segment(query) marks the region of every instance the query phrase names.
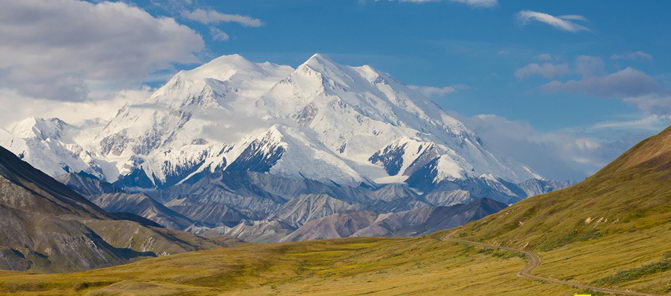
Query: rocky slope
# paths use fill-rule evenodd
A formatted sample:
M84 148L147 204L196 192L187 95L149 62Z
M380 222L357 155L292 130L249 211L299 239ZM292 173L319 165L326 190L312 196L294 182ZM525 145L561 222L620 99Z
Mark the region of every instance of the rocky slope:
M297 216L302 218L306 215L287 215L284 219L277 217L269 220L253 221L246 221L234 226L221 226L213 228L191 228L194 232L205 235L224 235L254 242L295 241L352 237L382 236L391 237L415 236L429 233L461 225L497 212L507 207L507 205L488 199L478 199L466 204L461 204L452 206L426 207L403 211L386 213L378 213L350 205L325 195L307 195L300 198L300 206L296 207L294 202L288 213L294 214L298 208L299 213L303 214L307 205L327 202L338 205L345 205L345 208L331 213L306 219L302 222L295 224Z
M507 205L488 199L479 199L469 203L446 207L430 207L385 214L378 214L368 211L359 211L334 215L309 221L288 236L284 237L281 241L294 241L318 239L325 239L351 237L390 236L413 236L425 234L461 225L505 209Z
M217 242L190 234L153 226L138 218L134 221L126 220L127 216L109 214L83 197L47 175L37 170L0 146L0 228L0 247L1 251L0 269L30 270L37 271L72 271L120 264L139 257L162 255L221 246Z
M168 228L174 229L183 230L197 223L186 216L180 214L158 202L146 195L141 193L136 193L132 194L126 193L109 193L96 195L90 198L91 201L105 210L114 213L129 213L146 218Z

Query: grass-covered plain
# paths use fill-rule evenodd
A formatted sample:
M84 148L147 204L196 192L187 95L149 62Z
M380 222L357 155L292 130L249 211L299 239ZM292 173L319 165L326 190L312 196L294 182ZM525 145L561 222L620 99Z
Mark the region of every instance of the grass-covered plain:
M236 247L186 253L141 261L131 264L85 272L65 274L29 274L13 272L0 272L0 292L15 295L299 295L428 295L432 294L453 295L539 295L572 295L573 289L560 286L540 283L518 277L515 273L526 264L519 256L499 251L485 250L440 240L440 234L429 237L406 239L349 239L279 244L253 244Z
M518 254L443 241L444 232L420 238L397 239L361 238L274 244L251 244L236 247L186 253L164 257L144 260L131 264L84 272L64 274L30 274L15 272L0 272L0 294L23 295L572 295L581 291L568 287L534 281L516 275L526 262ZM569 245L540 253L544 262L534 273L608 287L619 287L662 294L671 288L671 272L666 271L637 274L636 278L622 282L608 282L609 277L622 276L621 272L633 270L668 259L668 243L671 233L670 229L661 235L642 232L626 237L614 235Z

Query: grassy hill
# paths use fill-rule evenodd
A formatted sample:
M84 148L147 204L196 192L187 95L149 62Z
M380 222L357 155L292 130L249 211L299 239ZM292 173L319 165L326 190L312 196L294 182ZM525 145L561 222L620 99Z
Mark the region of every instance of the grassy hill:
M442 240L450 230L418 238L396 239L366 238L271 244L251 244L230 248L193 252L140 261L132 264L71 274L31 274L15 272L0 272L0 293L23 295L349 295L571 295L581 291L562 285L535 281L517 276L517 272L525 266L525 259L519 254ZM527 199L496 214L468 224L458 229L456 236L467 240L482 241L536 252L542 259L542 264L532 273L563 280L579 282L601 287L626 289L659 295L671 293L671 128L642 142L590 178L568 189Z
M539 251L545 262L537 272L608 286L623 287L658 293L671 293L671 127L658 134L639 143L603 169L579 184L563 190L527 199L499 213L471 223L461 229L459 237Z
M470 224L462 230L462 236L484 240L495 240L508 245L543 250L551 250L574 242L588 240L611 235L633 233L653 228L670 226L671 216L671 128L639 143L603 169L579 184L566 189L528 199L512 206L498 214L487 217Z

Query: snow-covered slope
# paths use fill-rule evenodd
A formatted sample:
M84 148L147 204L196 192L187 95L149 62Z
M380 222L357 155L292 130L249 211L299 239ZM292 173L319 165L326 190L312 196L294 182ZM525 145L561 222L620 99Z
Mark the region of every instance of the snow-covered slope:
M0 132L0 143L37 167L54 176L69 172L83 171L124 188L162 188L186 182L194 182L208 173L244 171L258 172L293 178L303 178L351 186L374 186L387 183L407 183L425 193L441 183L476 179L503 194L513 194L504 183L518 184L527 180L541 178L524 165L500 158L487 151L476 135L460 122L449 116L430 100L384 73L369 66L352 67L340 65L319 54L315 55L296 68L268 63L253 63L238 55L223 56L192 70L179 72L147 99L121 108L109 122L90 122L80 126L70 125L58 119L28 119L17 124L8 133Z

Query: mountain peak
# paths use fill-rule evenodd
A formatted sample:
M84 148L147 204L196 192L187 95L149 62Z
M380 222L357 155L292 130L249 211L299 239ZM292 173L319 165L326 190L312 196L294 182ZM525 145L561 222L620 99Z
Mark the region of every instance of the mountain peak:
M301 66L309 66L315 70L319 71L324 69L327 68L332 68L337 67L337 64L331 60L331 59L324 55L319 53L314 53L309 59L304 62Z
M246 59L237 53L232 55L223 55L212 60L192 70L182 72L182 75L192 79L199 79L212 78L220 80L227 80L238 72L257 72L261 70L258 65Z
M49 118L49 119L33 117L29 117L16 123L11 129L12 134L24 138L38 137L42 139L58 137L58 136L67 123L57 118Z
M305 62L314 61L327 61L332 62L327 56L321 53L315 53Z

